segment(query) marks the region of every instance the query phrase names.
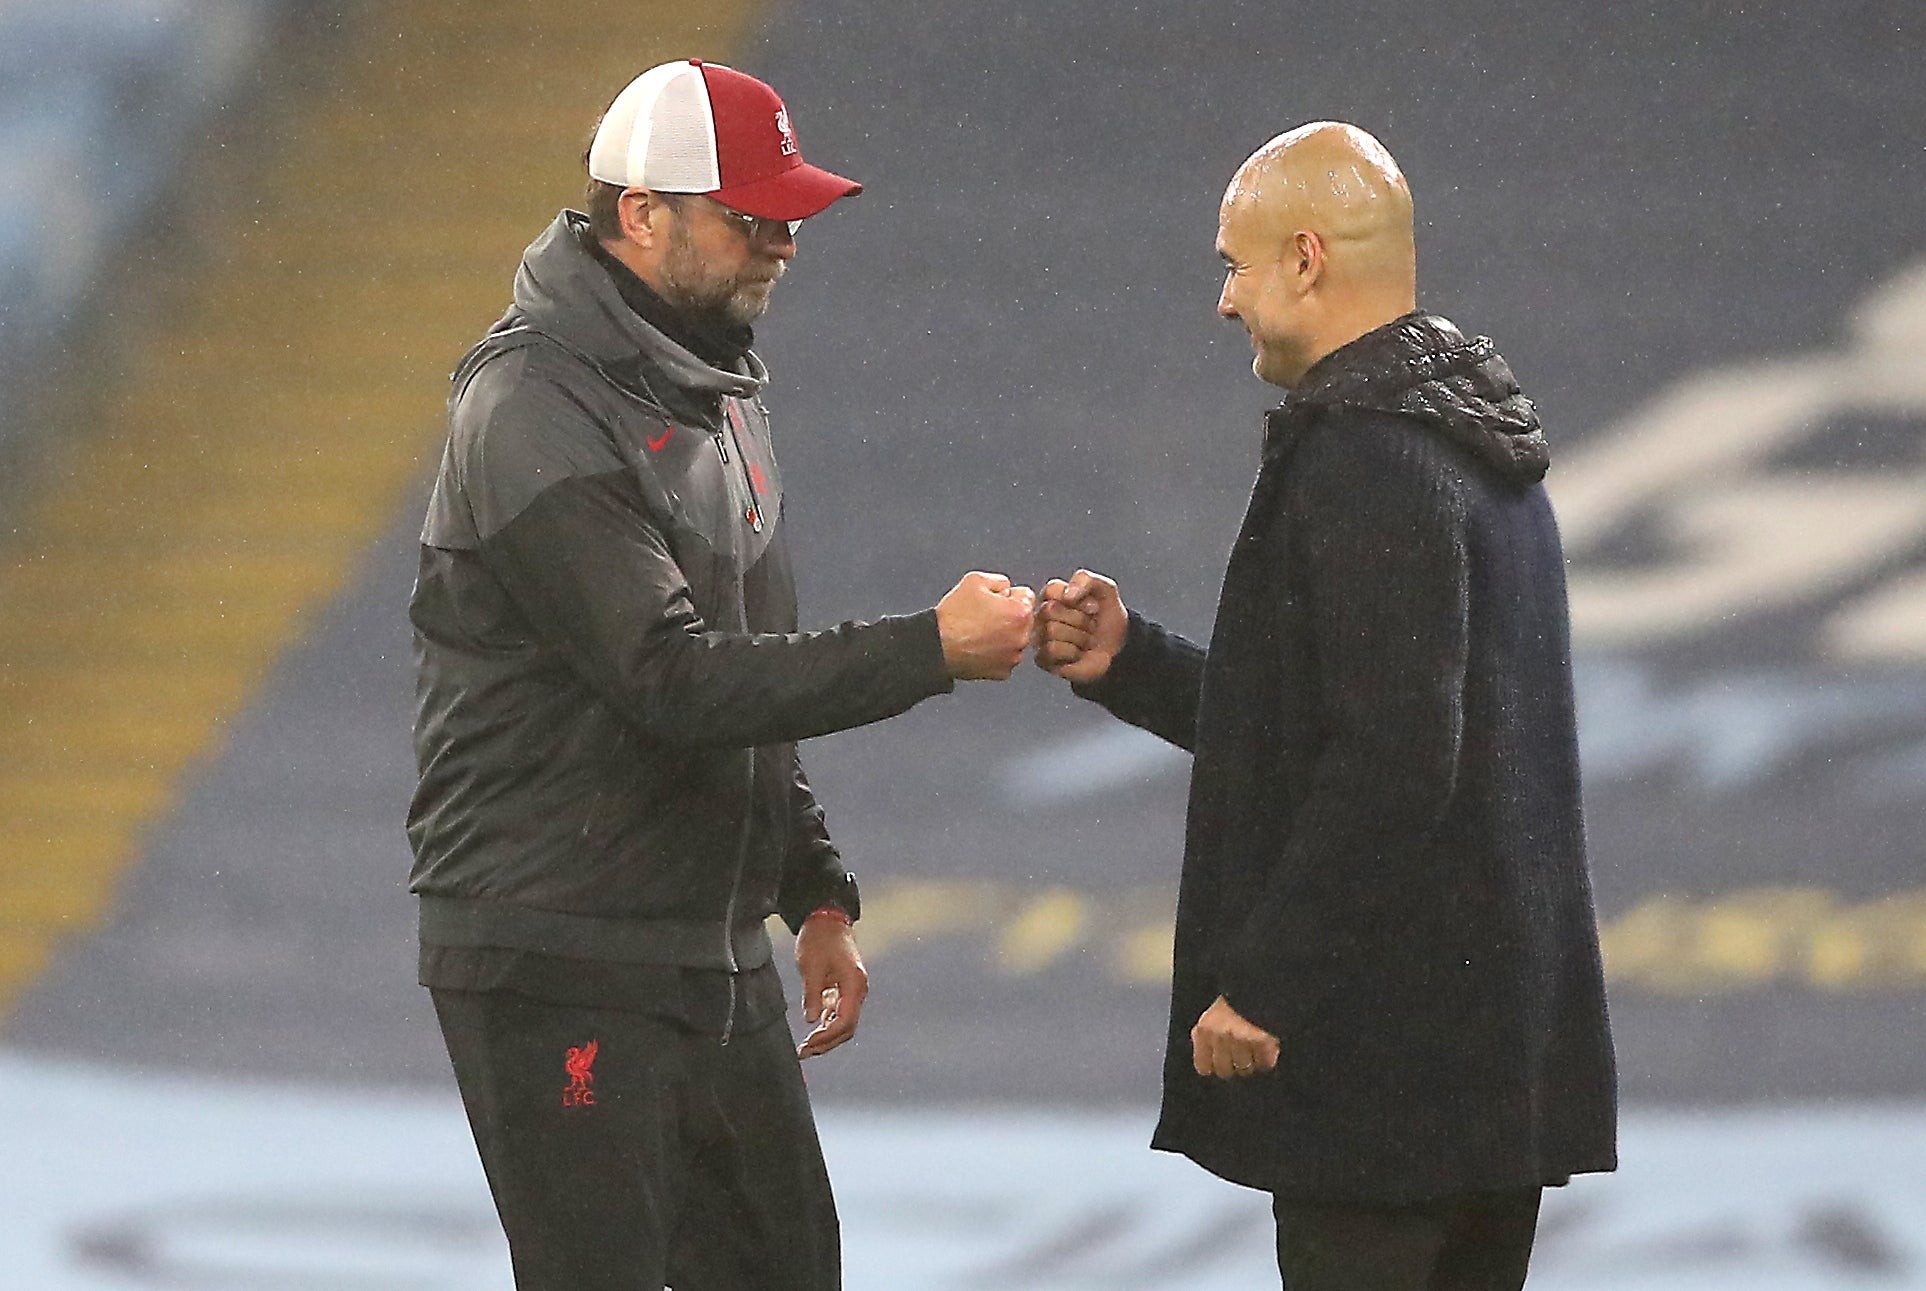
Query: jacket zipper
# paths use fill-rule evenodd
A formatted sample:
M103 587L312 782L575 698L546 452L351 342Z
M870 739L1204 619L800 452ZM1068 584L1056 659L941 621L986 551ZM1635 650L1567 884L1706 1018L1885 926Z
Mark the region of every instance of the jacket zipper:
M737 1012L739 967L734 951L733 939L734 917L743 869L746 865L752 812L747 812L740 828L737 859L726 904L723 934L724 951L728 972L728 997L720 1045L727 1046L731 1041ZM755 769L754 753L750 752L746 799L753 800Z
M733 401L725 398L724 403L725 422L728 435L736 440L737 450L741 460L739 473L744 484L747 503L745 517L751 525L754 532L761 533L765 526L747 454L743 451L739 434L743 426L739 406ZM725 465L730 459L725 447L723 454Z
M745 812L739 835L737 856L726 905L723 934L725 960L728 972L728 997L724 1022L719 1042L722 1047L731 1043L739 998L739 968L733 945L734 918L742 874L747 862L752 812ZM736 413L727 398L723 401L724 423L714 434L717 450L725 468L732 464L728 441L733 438ZM745 456L739 471L747 491L747 518L758 533L763 526ZM739 625L741 631L748 631L746 599L743 584L743 561L739 551L735 563ZM751 751L748 762L745 801L754 801L755 761ZM739 439L736 445L738 455L743 453Z

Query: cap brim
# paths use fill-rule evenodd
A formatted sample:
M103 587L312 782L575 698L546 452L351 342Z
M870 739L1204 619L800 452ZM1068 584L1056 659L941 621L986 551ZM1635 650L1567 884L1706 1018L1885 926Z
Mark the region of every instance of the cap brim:
M716 190L707 195L732 209L764 219L794 221L815 216L841 198L860 194L864 187L859 183L806 163L767 179Z

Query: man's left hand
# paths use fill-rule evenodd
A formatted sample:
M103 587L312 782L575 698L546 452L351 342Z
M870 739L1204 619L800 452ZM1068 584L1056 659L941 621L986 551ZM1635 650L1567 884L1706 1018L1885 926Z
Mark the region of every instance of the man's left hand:
M850 924L835 913L817 912L805 920L794 947L803 987L803 1014L814 1027L798 1048L799 1057L805 1059L830 1051L854 1035L869 982Z
M1226 1078L1247 1076L1276 1068L1281 1045L1278 1038L1242 1017L1221 994L1202 1015L1191 1031L1194 1068L1200 1076Z

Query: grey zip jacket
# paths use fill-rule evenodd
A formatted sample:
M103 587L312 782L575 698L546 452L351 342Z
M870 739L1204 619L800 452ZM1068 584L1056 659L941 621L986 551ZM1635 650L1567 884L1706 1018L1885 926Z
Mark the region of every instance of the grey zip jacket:
M420 781L407 818L425 946L519 949L571 959L748 971L770 960L763 920L779 911L792 928L825 903L859 914L856 886L834 848L797 756L795 741L884 719L951 687L933 611L802 634L782 524L782 489L762 394L767 370L752 353L732 373L710 366L641 320L587 248L585 216L565 211L524 254L510 310L463 360L453 377L449 438L426 518L411 609L418 674L415 743Z

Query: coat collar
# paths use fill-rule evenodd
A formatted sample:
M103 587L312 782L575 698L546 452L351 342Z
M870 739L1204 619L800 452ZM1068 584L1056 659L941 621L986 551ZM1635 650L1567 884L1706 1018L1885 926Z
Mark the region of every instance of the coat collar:
M1283 450L1313 410L1348 408L1411 416L1464 448L1503 477L1519 485L1535 482L1545 475L1550 458L1534 404L1521 391L1509 367L1488 337L1467 338L1448 319L1415 311L1364 334L1320 359L1267 417L1266 454Z

